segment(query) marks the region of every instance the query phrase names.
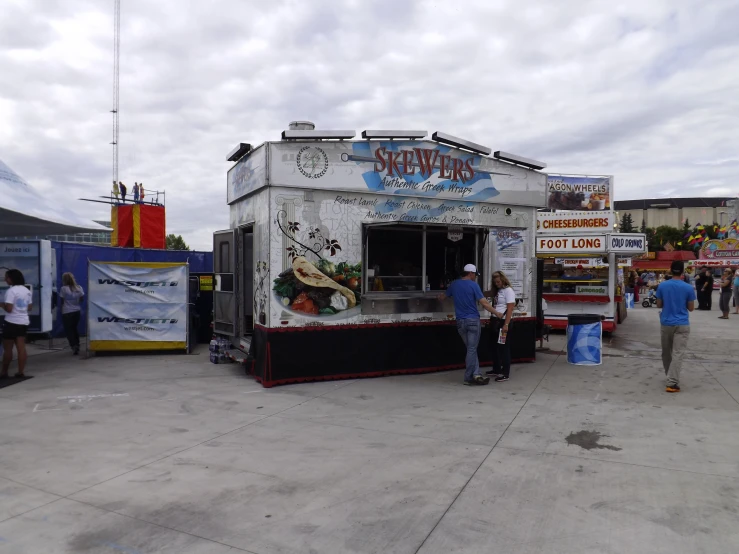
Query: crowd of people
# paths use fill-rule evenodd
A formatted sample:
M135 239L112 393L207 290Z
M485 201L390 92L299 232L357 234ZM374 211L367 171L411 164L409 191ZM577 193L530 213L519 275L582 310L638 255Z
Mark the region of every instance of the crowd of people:
M718 280L719 308L723 314L718 319L729 319L729 315L731 311L732 297L735 310L734 315L739 314L739 268L735 271L730 268L725 268ZM713 303L713 293L716 280L711 269L703 266L695 278L695 286L699 310L711 310Z
M115 203L126 203L126 199L128 192L127 186L121 181L113 181L112 193ZM145 203L145 196L146 194L143 183L135 182L132 191L132 203ZM158 203L158 192L157 195L157 200L153 203Z
M718 280L719 307L722 313L719 319L728 319L733 305L735 315L739 315L739 269L725 268L720 277L716 279L711 268L704 266L697 271L694 277L684 271L681 275L663 274L658 274L652 271L646 271L638 274L636 270L631 270L626 280L626 286L634 290L636 303L639 299L639 294L645 294L650 290L656 291L662 282L676 278L685 282L695 288L697 306L697 310L708 311L713 308L713 294L716 282Z

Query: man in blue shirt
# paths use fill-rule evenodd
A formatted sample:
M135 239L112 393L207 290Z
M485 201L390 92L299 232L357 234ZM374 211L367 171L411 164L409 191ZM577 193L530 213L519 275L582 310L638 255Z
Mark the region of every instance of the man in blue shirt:
M671 265L671 273L674 278L665 281L658 286L656 294L657 300L657 307L663 309L660 316L661 326L661 338L663 367L667 376L667 385L666 392L673 393L680 392L679 380L682 363L687 347L690 331L689 312L693 312L696 298L695 289L680 278L684 270L684 263L680 261L673 261Z
M480 374L479 362L477 351L481 333L481 323L477 303L479 302L490 314L495 312L493 306L485 299L481 290L476 281L477 275L477 268L472 264L466 264L461 278L452 282L445 292L439 295L439 300L449 297L453 297L458 332L462 339L467 350L465 363L466 367L464 378L464 385L487 385L491 379Z

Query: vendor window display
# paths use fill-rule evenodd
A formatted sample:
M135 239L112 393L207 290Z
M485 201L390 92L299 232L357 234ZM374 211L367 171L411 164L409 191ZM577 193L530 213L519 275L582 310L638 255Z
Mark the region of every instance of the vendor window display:
M392 292L445 290L453 280L457 279L462 267L467 263L477 263L476 249L481 243L482 231L471 228L465 228L460 232L449 233L446 227L390 225L392 226L370 227L367 231L366 259L367 275L367 290L373 292Z
M581 264L573 266L565 263L556 263L552 260L546 260L544 267L543 292L558 294L607 294L608 276L608 267L595 267L589 264Z

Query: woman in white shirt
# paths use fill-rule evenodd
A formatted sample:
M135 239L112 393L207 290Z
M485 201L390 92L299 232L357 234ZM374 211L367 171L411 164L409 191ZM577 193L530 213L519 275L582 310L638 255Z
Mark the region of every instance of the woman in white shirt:
M30 321L28 315L32 308L32 293L25 286L25 280L22 272L16 269L10 269L5 274L5 282L10 288L6 291L3 306L5 313L2 329L3 352L1 378L7 378L9 367L13 358L13 346L15 345L18 355L18 371L14 377L24 377L24 372L27 359L27 354L25 344L25 339Z
M491 316L490 326L491 330L490 334L493 368L485 374L495 376L495 382L503 382L509 380L511 360L509 328L515 303L515 294L507 277L500 271L495 271L492 276L491 296L493 300L494 311ZM498 339L501 333L506 334L506 341L501 344Z
M81 312L81 304L85 294L83 288L77 284L73 274L68 272L62 275L62 287L60 291L60 296L62 300L62 316L65 332L74 356L79 353L80 343L78 328Z

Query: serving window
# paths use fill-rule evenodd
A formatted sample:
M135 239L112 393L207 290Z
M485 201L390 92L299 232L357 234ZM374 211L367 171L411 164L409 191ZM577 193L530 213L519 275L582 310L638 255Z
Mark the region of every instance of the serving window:
M417 226L396 224L377 226L370 225L365 228L365 246L366 292L412 292L445 290L454 279L458 278L464 265L469 262L479 266L480 255L479 250L482 243L482 231L474 228L455 229L451 232L444 226Z
M366 246L368 282L367 291L423 291L423 247L424 233L422 228L416 227L395 226L389 228L383 227L369 229Z
M578 259L574 258L558 258L554 259L546 259L544 266L543 293L571 294L608 295L609 270L608 265L602 262L601 258Z

